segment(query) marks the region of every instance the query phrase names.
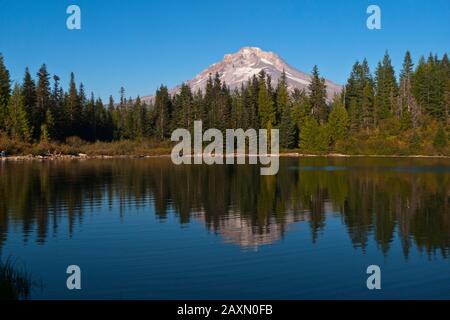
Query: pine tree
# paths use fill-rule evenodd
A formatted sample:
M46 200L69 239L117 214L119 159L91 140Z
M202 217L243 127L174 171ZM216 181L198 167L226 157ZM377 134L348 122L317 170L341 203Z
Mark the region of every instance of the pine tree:
M361 110L362 114L360 118L361 122L360 127L368 132L370 130L374 128L375 124L375 110L374 103L375 105L374 89L374 81L371 74L367 59L364 59L361 65L359 77L359 96L358 100L361 105Z
M60 77L54 74L53 79L53 89L51 95L51 106L50 110L53 117L54 123L52 138L56 140L63 141L65 132L64 131L66 125L65 121L64 106L64 93L63 89L59 86Z
M6 68L4 64L4 60L2 54L0 54L0 131L5 130L6 121L7 117L8 109L7 111L8 106L8 102L10 95L11 88L10 87L10 79L9 72Z
M109 140L109 133L108 135L109 127L109 119L108 114L103 104L102 99L98 98L97 97L95 104L95 123L94 128L93 141L101 140L102 141Z
M294 91L292 94L292 119L295 124L298 132L301 126L306 118L311 115L311 108L308 95L306 94L305 90L294 89Z
M118 140L123 139L125 135L125 126L126 114L127 100L125 96L125 88L121 87L119 91L120 96L118 105L114 110L113 117L113 121L115 124L115 129L114 138Z
M192 103L193 107L193 110L192 121L201 120L205 121L207 119L203 116L206 114L205 110L205 104L202 92L199 88L196 93L193 95L193 99Z
M41 134L40 138L40 142L43 143L44 143L49 141L49 137L47 127L45 123L41 125L40 130L40 134Z
M127 99L125 118L125 124L124 129L125 127L125 133L124 137L127 139L132 139L130 140L136 139L136 133L137 135L136 128L135 117L134 113L135 109L134 107L135 103L131 97L129 97L128 101ZM139 105L140 103L140 98L139 100Z
M230 128L231 118L231 114L232 104L230 91L226 84L223 82L218 96L218 103L217 101L218 109L218 118L217 116L218 122L217 129L222 130L224 133L226 129Z
M327 110L326 99L327 95L326 91L325 78L320 78L318 68L316 64L313 68L311 82L308 87L309 91L309 98L312 110L312 114L319 123L325 123L327 116Z
M397 105L397 100L398 90L395 72L393 67L388 53L386 52L383 59L382 63L378 63L378 65L375 73L376 75L375 81L376 85L375 102L375 106L377 121L382 120L387 118L393 114L399 116Z
M236 88L233 92L232 97L231 114L230 125L231 123L231 128L243 128L245 123L243 117L244 117L244 113L243 98L242 94L244 90L241 85L241 89L240 91Z
M76 86L74 73L72 72L70 75L69 91L68 92L67 102L65 106L66 116L67 117L66 136L69 137L75 135L76 126L76 122L79 117L81 111L79 98Z
M205 102L210 105L209 106L209 122L211 127L216 129L219 125L220 121L219 116L220 113L219 108L220 110L219 103L219 97L222 86L222 85L219 74L217 72L214 76L212 90L210 98Z
M133 139L142 139L144 136L144 132L145 128L144 127L146 119L146 113L143 105L139 96L135 99L133 106L132 114L133 130L132 135Z
M107 140L111 140L115 139L118 135L117 130L116 132L117 124L117 120L115 117L116 112L115 109L115 104L112 95L110 95L108 104L107 121L107 136L108 136Z
M350 128L353 133L355 133L359 131L362 127L362 110L361 106L356 99L352 99L351 101L350 99L350 104L348 107L348 112L350 119Z
M352 70L345 86L344 91L344 104L348 112L349 111L352 100L357 100L359 99L358 86L358 77L360 66L359 62L357 61L356 61L352 68Z
M205 113L204 118L206 121L206 128L215 128L223 130L229 127L229 124L231 120L231 98L229 90L225 83L220 80L220 75L216 73L213 79L211 75L210 75L207 81L204 99L204 109Z
M420 114L420 109L413 96L412 89L413 68L414 64L412 62L411 56L408 50L405 55L403 65L400 74L399 99L399 110L401 114L402 118L402 123L407 124L402 126L406 129L410 121L413 128L417 127Z
M47 109L46 113L44 126L46 132L42 135L41 133L41 141L43 136L44 138L43 142L44 141L48 142L54 139L56 133L55 132L55 124L54 117L51 111L51 109Z
M242 90L243 102L243 129L253 128L257 130L260 128L260 119L259 114L260 114L258 102L259 90L260 86L258 76L254 75L249 81L246 87Z
M367 132L373 128L375 124L374 107L374 96L373 87L371 83L367 81L363 89L363 95L361 104L362 118L362 128L366 130Z
M308 116L305 120L303 124L300 129L300 133L299 144L300 149L307 151L316 150L318 143L318 138L320 131L319 125L314 117Z
M178 110L174 111L175 115L176 123L175 127L190 129L194 128L193 127L193 123L194 119L193 114L193 98L191 90L189 86L183 83L181 87L179 95L177 97L178 102L176 108Z
M427 61L422 57L420 59L414 73L412 86L414 97L422 109L423 111L440 121L445 121L447 117L446 111L448 110L448 106L446 104L446 88L448 85L449 77L448 72L445 67L442 67L442 63L437 58L430 54Z
M436 56L435 59L437 66L435 73L435 84L434 86L436 91L435 96L437 109L439 110L438 114L438 120L443 123L447 123L448 119L448 112L450 108L449 98L450 80L449 61L447 55L444 55L441 61Z
M349 124L349 117L347 111L344 106L340 97L335 96L333 100L332 106L327 125L328 125L331 142L334 143L339 140L343 140L347 136L348 132Z
M111 115L112 114L115 108L113 96L111 94L109 97L108 107L108 111Z
M345 93L345 106L350 117L350 125L352 132L356 132L365 127L363 122L364 118L368 114L369 100L367 94L368 89L367 86L371 79L367 62L365 59L361 65L357 60L353 66L352 71L346 85L344 93Z
M444 101L445 111L444 109L445 114L444 119L443 119L445 123L448 123L450 116L450 61L448 57L447 53L445 53L442 60L442 66L445 78L446 78L445 84L444 97Z
M37 116L35 111L36 105L36 87L35 83L30 74L28 67L27 66L23 80L22 91L24 102L24 107L27 115L28 121L30 128L30 133L32 137L38 138L37 134L35 131L38 125L38 119L35 117Z
M20 86L16 83L14 87L13 91L8 103L8 114L6 122L7 124L7 130L9 134L12 138L27 142L31 139L31 135L28 123L27 115L25 109L24 100Z
M210 73L206 83L203 110L202 116L203 122L203 126L204 130L211 128L215 128L215 123L216 107L215 103L216 89L211 75ZM217 74L216 77L217 80Z
M260 127L266 129L270 131L274 127L276 120L276 110L268 89L266 81L266 73L262 70L259 76L258 104Z
M319 125L318 130L318 134L316 140L316 144L314 149L320 151L328 151L331 143L331 138L329 128L326 124L322 125Z
M282 148L294 148L297 144L297 140L296 138L298 134L295 123L292 119L291 110L289 105L282 109L280 124L280 144Z
M37 74L38 80L36 90L36 105L35 112L33 118L36 122L35 124L38 129L45 122L46 114L47 110L50 108L51 104L50 76L46 69L46 65L44 63L39 70Z
M74 130L73 134L76 136L81 137L83 136L83 129L87 127L88 125L86 117L85 119L86 112L86 108L88 101L85 91L84 84L80 83L78 91L78 111L74 116L73 130ZM95 102L95 100L92 105L92 109Z
M83 135L79 136L85 140L94 141L96 140L96 118L95 101L95 97L93 92L91 92L91 96L89 100L88 100L84 109L83 120L84 118L84 126Z
M161 87L157 90L155 100L155 110L157 115L156 124L156 129L157 135L161 140L165 140L170 134L169 130L170 130L171 115L172 107L171 100L168 91L167 87L161 85Z
M292 118L292 110L291 105L289 100L289 96L285 71L283 70L282 74L277 85L276 94L277 124L279 124L280 132L280 143L281 147L286 148L292 148L296 147L297 143L297 128Z
M287 85L286 74L284 70L283 70L282 74L279 80L276 90L276 97L277 119L277 123L280 123L279 119L282 117L284 109L288 107L289 101L289 97Z

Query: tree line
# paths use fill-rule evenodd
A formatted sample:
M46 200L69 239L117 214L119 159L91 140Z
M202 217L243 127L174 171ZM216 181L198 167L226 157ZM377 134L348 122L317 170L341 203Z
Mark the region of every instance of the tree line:
M116 103L111 95L107 104L92 93L87 97L83 83L77 85L74 74L70 75L69 87L65 90L61 86L59 77L48 72L45 64L41 66L34 79L27 67L22 83L12 83L3 59L0 54L0 132L12 139L30 142L66 141L67 138L75 136L87 141L136 140L150 138L161 141L170 139L171 132L178 127L193 129L193 120L203 120L203 128L217 128L223 130L229 128L280 129L280 146L286 149L299 148L306 151L328 151L345 149L351 143L392 143L404 143L400 146L419 151L427 140L437 150L446 150L448 136L450 104L450 64L447 53L440 58L436 55L430 54L428 58L421 57L415 67L410 54L406 52L398 79L387 51L372 75L367 59L355 62L343 91L329 102L324 78L320 76L317 65L312 70L311 82L306 90L289 90L284 71L277 84L273 84L270 75L263 71L247 80L246 84L232 90L220 80L219 74L210 75L204 90L195 92L186 84L182 84L177 93L171 94L166 86L161 85L150 103L143 103L140 97L126 99L124 87L120 89L120 99Z

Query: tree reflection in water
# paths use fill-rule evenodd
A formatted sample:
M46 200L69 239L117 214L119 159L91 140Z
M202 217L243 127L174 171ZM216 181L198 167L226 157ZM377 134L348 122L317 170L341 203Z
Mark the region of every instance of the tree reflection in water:
M77 219L82 223L84 210L108 203L111 209L125 216L128 206L154 206L156 214L163 221L173 209L180 224L187 224L193 219L202 221L208 230L221 234L227 242L237 243L243 247L255 247L281 239L291 223L301 221L310 225L311 239L314 243L324 230L329 215L340 216L354 246L364 249L373 236L382 252L387 252L396 234L401 240L405 258L413 245L431 255L438 253L447 258L450 245L450 161L446 159L370 158L282 158L277 176L260 176L258 167L249 165L199 165L173 166L169 158L150 159L102 160L47 162L0 163L0 249L8 234L8 228L14 225L21 227L25 242L32 229L37 230L37 242L44 243L50 228L56 233L63 219L67 219L70 233Z

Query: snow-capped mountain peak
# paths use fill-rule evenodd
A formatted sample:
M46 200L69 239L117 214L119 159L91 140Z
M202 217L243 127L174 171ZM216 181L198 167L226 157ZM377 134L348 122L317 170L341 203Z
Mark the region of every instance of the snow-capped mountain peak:
M311 77L310 75L297 70L289 65L281 58L277 54L254 47L243 47L238 52L230 54L225 54L223 60L208 67L192 79L184 82L190 86L193 92L204 89L210 75L214 76L218 72L221 81L226 83L231 89L238 88L249 80L253 75L257 75L262 69L271 77L274 87L284 71L286 75L288 87L292 92L295 88L307 90ZM327 93L329 101L335 94L341 92L342 87L326 79ZM173 94L179 90L179 86L169 91ZM144 97L143 99L151 99L151 97Z

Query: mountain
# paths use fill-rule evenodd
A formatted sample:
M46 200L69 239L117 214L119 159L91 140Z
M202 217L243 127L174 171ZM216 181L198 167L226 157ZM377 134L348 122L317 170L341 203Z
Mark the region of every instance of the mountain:
M284 69L286 73L288 88L292 91L296 88L306 90L310 82L311 76L292 67L276 54L272 52L267 52L255 47L245 47L233 54L226 54L223 60L210 66L192 79L184 82L190 86L193 92L204 89L209 75L219 74L221 81L226 83L231 89L238 88L249 80L249 78L263 70L272 77L272 85L275 87ZM342 87L328 80L325 80L327 88L327 95L329 100L333 99L334 94L341 92ZM180 88L180 85L170 90L171 95L177 93ZM149 102L153 100L153 96L146 96L141 98L144 101Z

